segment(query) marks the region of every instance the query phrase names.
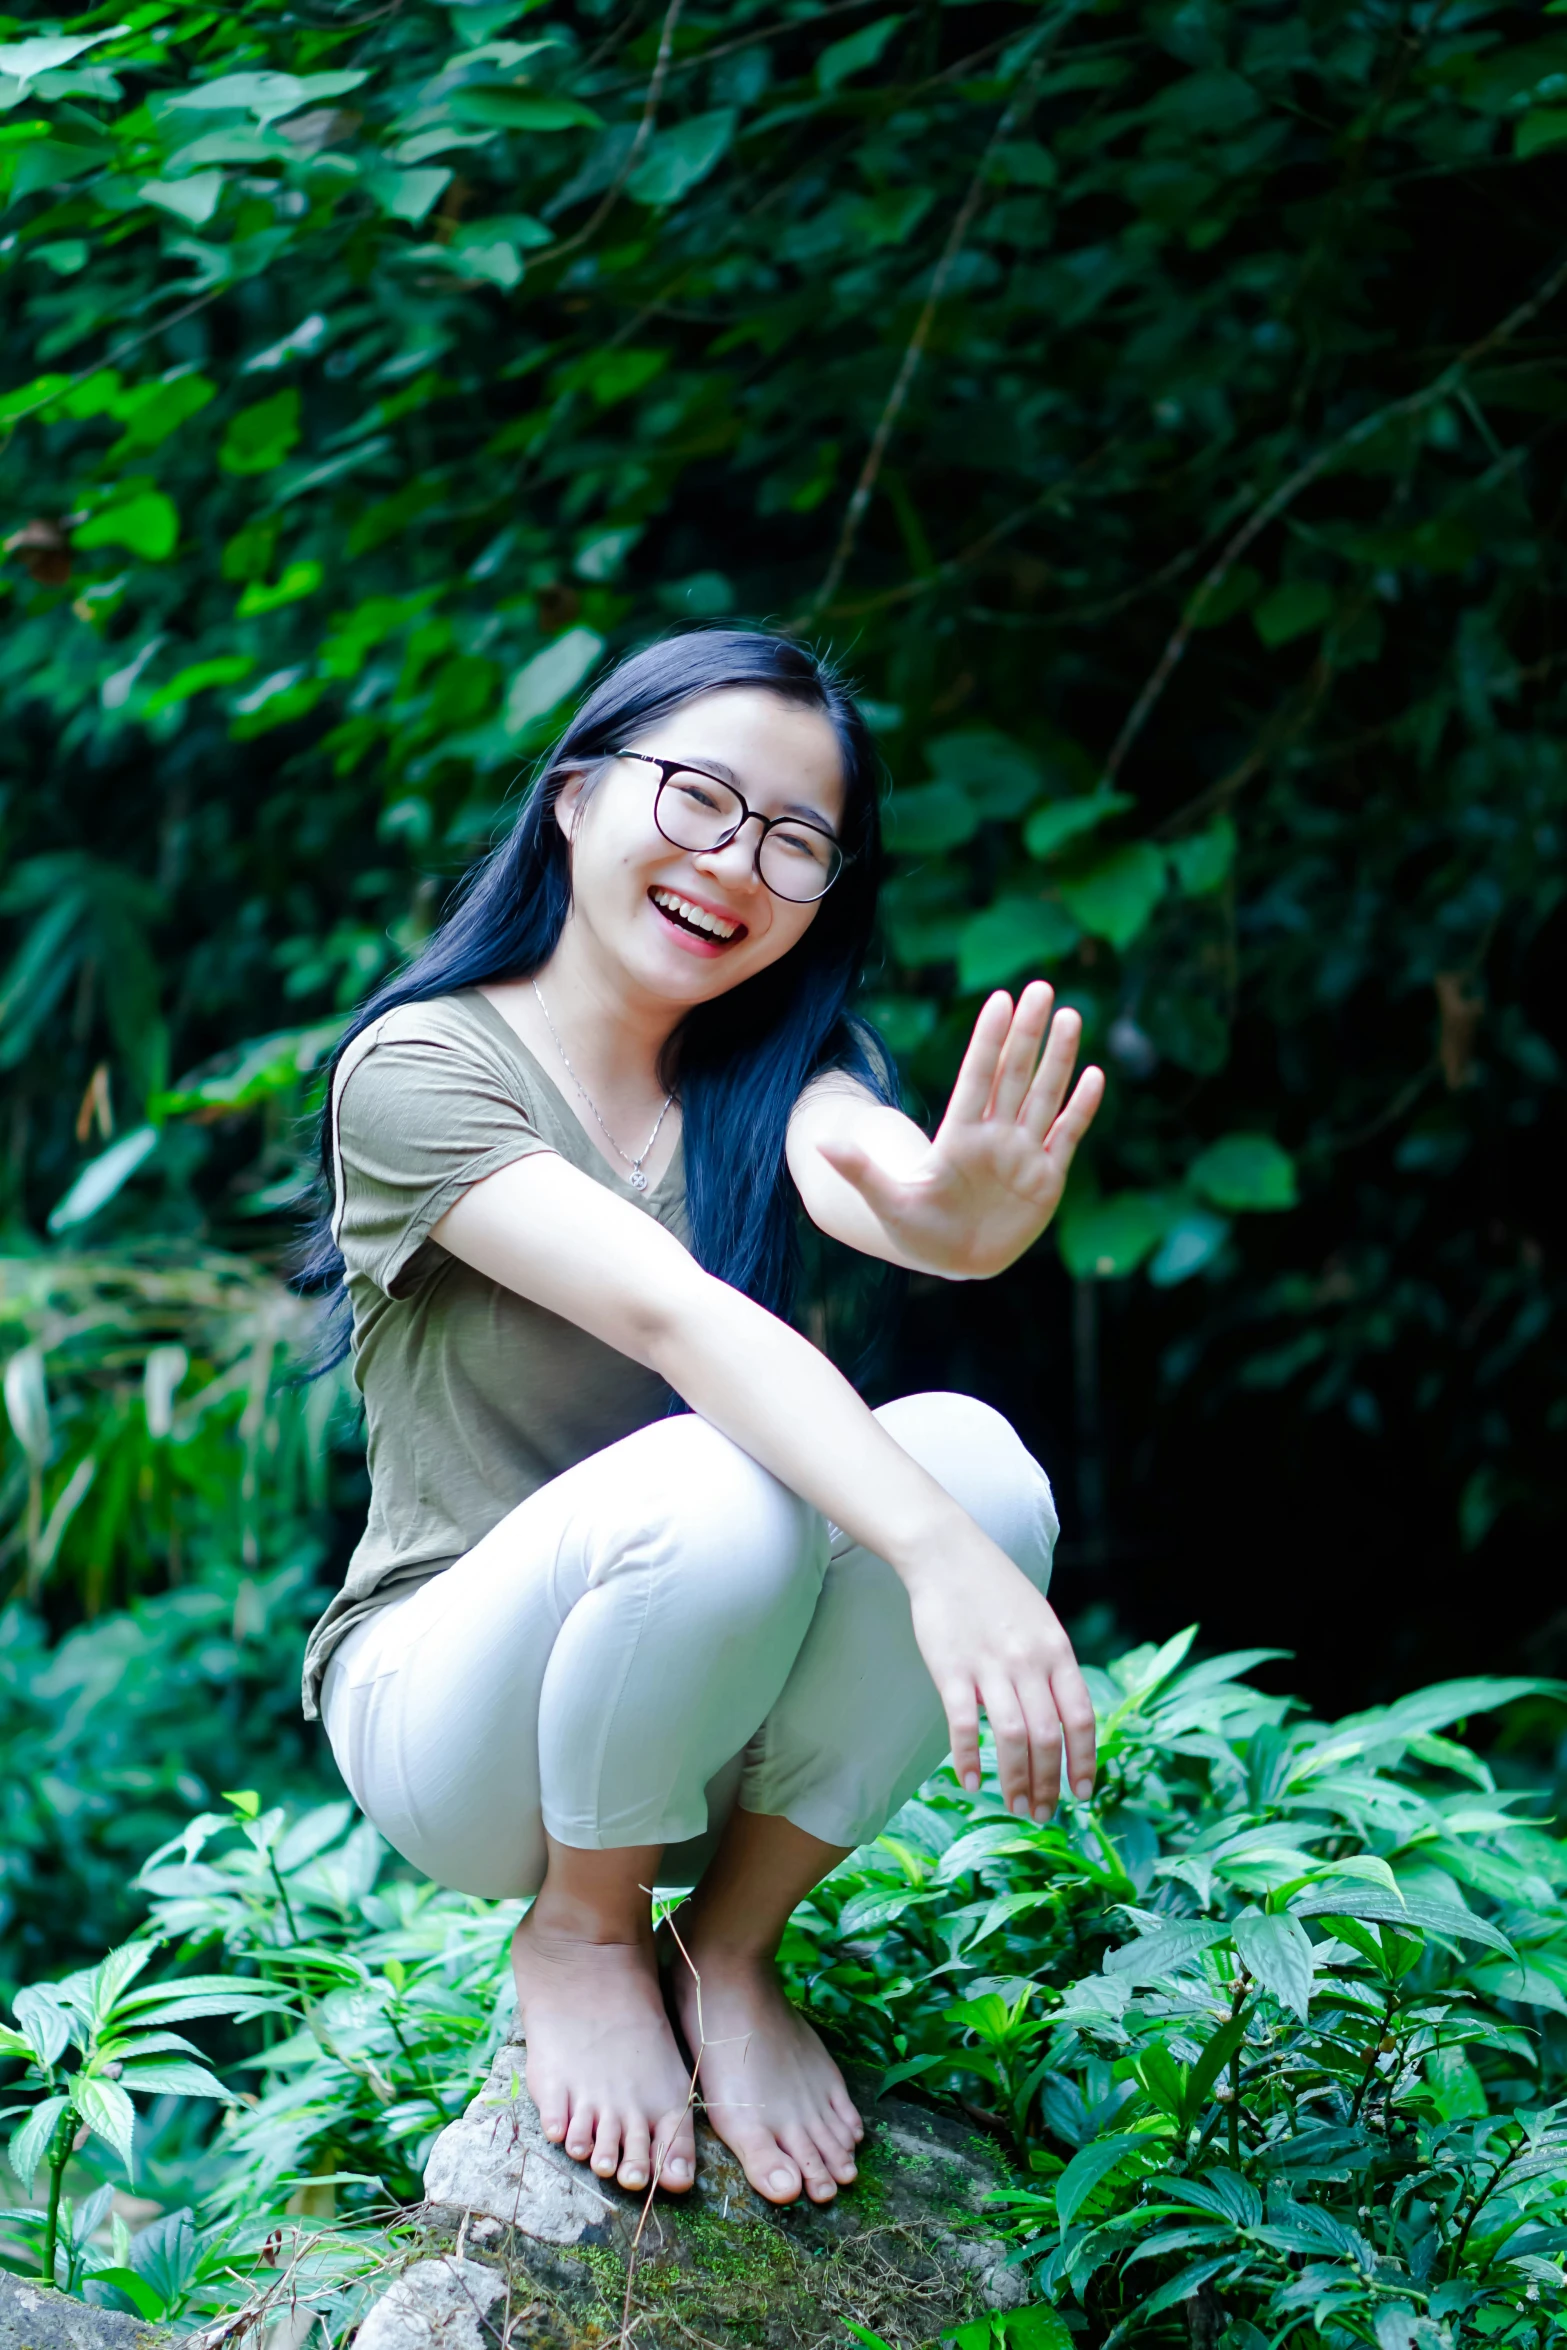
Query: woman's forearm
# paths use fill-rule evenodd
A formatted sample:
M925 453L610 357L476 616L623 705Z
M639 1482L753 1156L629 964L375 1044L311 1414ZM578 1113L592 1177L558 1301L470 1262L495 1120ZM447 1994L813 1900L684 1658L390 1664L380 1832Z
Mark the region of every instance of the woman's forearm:
M829 1360L791 1327L699 1267L671 1233L552 1154L541 1153L515 1163L474 1186L436 1226L432 1237L462 1260L657 1371L691 1407L910 1582L965 1544L986 1540L942 1488L901 1450Z
M857 1541L883 1557L909 1586L934 1572L978 1530L942 1487L902 1450L831 1362L802 1335L726 1285L699 1274L700 1292L671 1302L649 1360L685 1402Z

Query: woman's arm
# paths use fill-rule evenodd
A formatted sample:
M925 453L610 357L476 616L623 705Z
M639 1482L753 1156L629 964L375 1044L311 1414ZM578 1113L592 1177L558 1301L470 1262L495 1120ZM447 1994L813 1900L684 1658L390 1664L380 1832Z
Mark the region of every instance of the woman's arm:
M687 1403L803 1498L895 1569L909 1591L916 1637L947 1714L956 1765L965 1786L979 1787L978 1708L983 1703L995 1736L1004 1797L1012 1809L1044 1817L1058 1799L1063 1731L1072 1787L1086 1796L1094 1777L1094 1716L1068 1641L1048 1603L944 1490L899 1447L828 1360L787 1325L698 1266L676 1240L647 1216L550 1153L518 1161L475 1185L436 1225L433 1236L442 1247L491 1278L571 1321L662 1376Z
M820 1229L860 1251L915 1270L953 1279L988 1278L1006 1269L1039 1238L1059 1204L1073 1156L1103 1097L1104 1075L1090 1066L1067 1097L1081 1034L1080 1015L1064 1009L1051 1020L1052 990L1033 981L1014 1006L1005 992L994 993L980 1013L945 1116L934 1139L850 1079L828 1075L806 1090L791 1119L787 1160L803 1205Z

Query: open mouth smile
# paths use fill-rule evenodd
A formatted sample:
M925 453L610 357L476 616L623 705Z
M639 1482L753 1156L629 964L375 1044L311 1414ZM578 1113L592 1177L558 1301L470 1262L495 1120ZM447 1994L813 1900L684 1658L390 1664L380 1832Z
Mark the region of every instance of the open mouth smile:
M742 922L719 915L667 887L660 886L649 889L648 896L659 913L677 929L708 946L717 949L733 944L747 935L747 926Z

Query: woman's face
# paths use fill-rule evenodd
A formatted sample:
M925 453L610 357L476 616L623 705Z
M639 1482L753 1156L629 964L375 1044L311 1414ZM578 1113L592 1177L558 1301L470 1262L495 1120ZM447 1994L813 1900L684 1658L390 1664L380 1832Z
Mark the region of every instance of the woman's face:
M761 827L750 821L727 847L711 851L677 848L661 834L653 816L660 771L639 758L614 760L590 791L574 777L558 795L557 816L571 844L573 899L571 918L632 984L662 1000L686 1006L713 999L787 954L814 921L820 906L774 895L756 871ZM746 686L703 693L627 742L624 748L686 763L732 784L756 816L805 818L839 835L844 812L844 784L836 736L825 715Z

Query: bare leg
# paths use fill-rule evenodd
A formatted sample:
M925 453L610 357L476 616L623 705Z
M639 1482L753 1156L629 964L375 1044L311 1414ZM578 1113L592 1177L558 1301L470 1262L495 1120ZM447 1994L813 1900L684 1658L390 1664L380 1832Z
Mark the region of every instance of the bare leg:
M627 2189L645 2188L652 2176L676 2192L690 2188L694 2175L694 2131L689 2106L689 2079L664 2010L657 1973L649 1900L661 1846L588 1852L548 1840L548 1870L543 1887L514 1936L512 1954L527 2053L527 2082L547 2137Z
M737 2154L754 2188L769 2200L788 2204L803 2192L823 2203L857 2176L853 2150L865 2133L841 2075L816 2034L782 1994L773 1961L791 1911L846 1854L777 1817L736 1809L705 1877L675 1921L691 1966L674 1953L673 1986L688 2043L699 2055L704 2108L715 2131Z

